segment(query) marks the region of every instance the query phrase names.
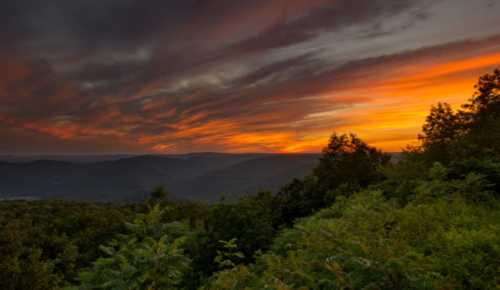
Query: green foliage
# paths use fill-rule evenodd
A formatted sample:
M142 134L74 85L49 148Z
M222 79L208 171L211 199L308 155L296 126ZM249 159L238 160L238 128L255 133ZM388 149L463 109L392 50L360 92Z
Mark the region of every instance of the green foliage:
M380 172L380 168L389 163L390 157L375 148L369 146L354 134L347 134L341 135L333 134L328 145L324 150L318 166L314 169L313 174L301 180L295 180L278 192L276 204L278 205L279 218L278 225L291 225L295 219L309 215L318 210L332 204L338 196L348 196L356 192L374 182L381 180L383 176Z
M98 245L110 239L113 234L121 232L124 228L122 223L127 220L132 213L127 206L53 201L2 201L0 205L0 289L56 289L74 281L80 268L87 266L99 256Z
M406 151L396 163L386 164L383 158L370 158L370 150L366 151L363 143L351 137L334 135L313 175L303 180L296 180L279 193L280 218L289 224L293 217L303 216L321 207L321 198L334 201L333 206L299 222L291 229L285 230L276 238L270 251L259 257L256 263L219 272L204 289L496 289L500 287L500 176L499 165L500 131L500 70L491 75L483 76L476 88L478 93L456 113L445 103L433 107L420 136L423 146ZM362 188L368 188L353 196L350 194ZM368 179L363 179L366 170Z
M455 160L488 155L497 157L500 156L500 70L496 69L492 74L487 74L481 77L478 83L475 87L476 91L473 97L457 111L453 111L448 104L439 104L431 109L431 113L427 118L423 128L423 135L419 136L423 143L424 153L428 160L433 161L440 161L446 164Z
M423 142L423 146L428 148L434 146L444 146L448 145L465 133L466 125L465 117L463 119L463 114L455 113L449 104L445 103L439 103L436 105L431 107L430 114L426 117L426 121L422 128L423 134L419 135L419 139Z
M335 189L342 185L347 188L358 189L366 186L373 182L380 180L381 176L378 169L389 162L390 157L373 147L369 146L355 135L353 134L338 135L334 134L331 138L329 143L324 150L318 166L314 171L314 175L322 181L318 189L325 191ZM346 191L343 195L348 195L353 192Z
M133 223L127 224L128 232L118 237L107 245L99 248L107 255L94 262L93 267L81 273L80 277L81 285L76 289L177 289L176 287L182 280L184 274L189 267L190 259L184 255L183 246L185 239L184 235L187 230L181 223L167 224L161 222L162 211L157 204L148 214L138 214Z
M381 172L385 177L383 181L371 187L382 191L385 197L391 199L391 198L396 199L403 204L405 204L415 196L414 189L418 186L420 181L425 180L427 176L428 164L422 159L420 154L414 151L405 151L398 162L388 164L380 169Z
M286 185L276 194L276 203L277 207L276 210L278 214L277 219L275 222L275 227L278 228L292 225L294 221L298 218L307 216L313 213L317 209L323 207L326 197L326 193L318 191L317 188L318 179L314 176L310 175L302 180L296 179L287 185Z
M254 253L259 250L266 250L270 245L274 236L273 221L273 204L274 200L272 196L269 192L263 192L256 196L243 198L237 203L221 203L211 206L205 223L206 229L198 237L199 246L203 250L193 258L194 273L199 273L203 280L209 277L216 271L220 269L218 263L214 262L221 251L226 251L220 241L230 241L234 239L238 241L238 252L242 252L242 258L238 258L238 262L248 263L253 261Z
M433 199L426 202L413 202L404 207L384 199L382 193L369 191L357 195L298 223L293 229L284 231L274 242L272 251L262 256L255 265L245 267L241 266L218 274L208 289L493 289L497 286L500 268L500 204L495 202L495 211L488 210L482 205L471 204L459 196L451 200Z
M236 241L238 240L234 238L228 241L219 241L222 246L222 250L217 250L217 255L214 260L217 265L218 265L220 269L224 269L231 268L235 267L236 265L235 261L242 260L246 256L242 253L237 251L238 247Z

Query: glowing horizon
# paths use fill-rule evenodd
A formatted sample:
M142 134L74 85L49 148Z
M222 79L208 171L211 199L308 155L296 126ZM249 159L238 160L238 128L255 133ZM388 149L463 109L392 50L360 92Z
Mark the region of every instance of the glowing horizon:
M0 29L0 41L5 44L0 49L0 146L0 153L110 153L266 152L283 153L319 152L327 143L332 133L355 133L368 143L386 151L395 152L415 142L430 106L438 102L447 102L456 108L472 96L475 84L480 76L500 67L500 3L488 0L469 1L463 0L372 1L360 0L353 6L346 0L323 0L314 2L299 0L276 0L239 2L224 0L190 0L143 3L111 0L105 4L79 0L70 5L60 0L49 6L34 0L23 0L0 9L0 15L8 24Z

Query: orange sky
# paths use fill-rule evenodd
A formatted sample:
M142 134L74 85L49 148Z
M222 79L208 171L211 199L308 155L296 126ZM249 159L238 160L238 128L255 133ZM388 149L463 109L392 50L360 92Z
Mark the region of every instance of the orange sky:
M368 88L369 92L381 96L372 100L372 103L358 109L349 110L342 118L354 120L351 124L334 128L339 132L355 132L371 144L388 151L397 151L409 144L416 145L416 138L429 111L431 105L441 102L448 102L457 109L473 95L475 85L480 75L491 72L496 68L500 68L500 52L493 52L482 55L461 59L425 64L413 64L404 68L399 68L398 76L388 76L381 85L375 84Z
M354 6L349 0L303 1L260 0L245 2L223 0L210 2L182 0L143 2L117 1L102 5L76 0L70 6L64 0L55 0L50 7L34 0L25 0L26 6L14 3L0 12L9 25L0 29L0 109L0 153L179 153L212 151L227 152L320 152L332 133L355 133L370 144L387 151L399 151L410 144L414 145L430 106L439 102L447 102L457 108L474 94L474 85L480 76L500 67L500 2L487 0L387 1L358 0Z
M354 132L371 144L387 151L399 151L409 145L415 145L417 136L432 104L443 101L447 102L457 108L471 97L474 91L473 87L480 75L491 72L495 68L500 67L500 52L493 52L465 58L435 61L428 63L408 63L398 69L397 75L390 70L376 79L366 83L360 88L351 88L346 91L324 92L325 97L341 94L366 95L369 100L365 103L356 104L343 110L336 110L312 114L299 121L307 121L328 124L331 119L340 119L346 124L308 131L290 129L277 132L254 132L240 133L239 120L223 122L219 121L204 123L198 126L188 126L178 133L178 137L189 136L199 136L198 143L220 142L234 152L244 152L267 151L288 153L307 152L318 152L328 141L329 136L334 132L341 133ZM158 152L168 152L171 148L167 143L151 148ZM222 140L205 139L200 137L204 134L222 136ZM161 142L161 135L158 141Z
M383 72L361 81L357 80L349 85L322 91L318 97L327 111L299 112L299 118L290 117L290 123L283 125L279 119L281 129L266 128L262 129L256 126L244 128L253 121L245 116L236 116L206 121L206 114L184 116L172 126L173 131L166 134L141 134L134 140L127 140L128 145L142 147L146 152L167 153L179 150L174 140L188 138L197 146L209 146L215 144L224 151L235 152L280 152L284 153L317 152L327 143L329 137L333 132L342 133L354 132L371 144L387 151L398 151L410 144L416 144L416 137L432 104L445 101L457 107L471 97L474 91L473 87L479 76L500 67L500 50L470 56L433 59L426 61L407 59L393 63L380 63L369 70L376 71L383 68ZM101 136L107 138L128 139L127 124L132 127L141 120L113 109L107 113L96 116L92 123L84 124L50 120L46 123L40 122L25 122L19 125L25 129L52 136L61 140L79 140ZM335 104L338 99L353 99L349 96L357 96L361 100L339 109ZM99 122L108 122L112 118L124 125L119 128L101 128ZM259 115L262 119L272 121L274 115L283 114L278 110ZM154 118L175 114L175 111L167 111L149 120L154 123L161 121ZM144 105L144 110L153 109L163 104L148 103ZM332 109L328 110L330 101ZM341 119L340 125L335 123Z

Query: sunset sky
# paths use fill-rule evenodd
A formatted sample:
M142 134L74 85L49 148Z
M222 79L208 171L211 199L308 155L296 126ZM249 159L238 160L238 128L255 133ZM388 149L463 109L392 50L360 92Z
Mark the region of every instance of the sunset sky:
M332 133L354 132L371 144L388 151L396 151L414 142L431 105L443 100L457 106L468 99L479 76L500 67L500 0L137 0L6 0L0 6L0 153L178 153L216 151L225 152L319 152Z

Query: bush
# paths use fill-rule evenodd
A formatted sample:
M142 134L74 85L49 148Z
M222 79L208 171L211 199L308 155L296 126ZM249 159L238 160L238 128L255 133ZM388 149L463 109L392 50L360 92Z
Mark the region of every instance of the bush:
M158 203L148 214L138 214L133 223L127 224L128 233L120 236L106 245L99 248L107 255L96 260L92 267L80 274L81 285L74 288L83 290L92 289L177 289L177 287L182 281L184 274L188 271L190 260L184 254L183 245L187 228L180 223L162 223L161 218L163 213Z
M256 264L246 267L242 266L219 274L208 289L494 289L499 284L500 255L500 204L495 202L495 211L487 210L483 204L471 204L458 194L449 200L433 199L426 202L412 202L403 208L394 202L385 200L380 192L369 191L358 194L350 199L344 199L332 207L300 222L293 228L282 233L274 242L272 251L260 257Z

